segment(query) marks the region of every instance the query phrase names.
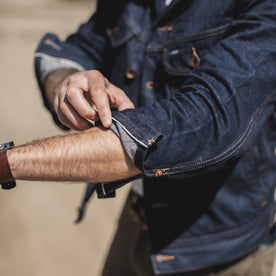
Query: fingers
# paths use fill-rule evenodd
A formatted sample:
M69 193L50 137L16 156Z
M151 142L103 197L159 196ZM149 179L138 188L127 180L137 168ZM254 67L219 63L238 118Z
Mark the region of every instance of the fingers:
M68 86L66 82L61 86L59 93L55 99L54 103L54 107L56 111L58 118L61 123L74 130L83 130L87 129L91 127L91 125L87 120L80 116L73 106L69 103L66 97L67 93L67 90Z
M63 88L66 89L65 94L65 98L82 118L91 120L95 120L97 115L95 110L93 109L88 101L84 96L84 92L87 91L88 87L87 81L86 77L82 74L78 73L79 74L75 74L68 78L67 83L65 83L66 87Z
M62 102L60 102L59 113L56 115L60 116L58 120L62 120L62 123L67 124L68 120L70 123L70 124L68 127L72 128L70 125L74 125L73 126L73 129L78 130L85 130L89 128L91 128L92 125L85 119L79 115L71 105L71 104L66 101L66 99ZM66 120L62 119L65 117Z
M88 79L88 91L91 97L91 101L95 106L100 120L105 128L109 128L110 127L112 122L111 119L111 115L110 104L108 96L106 89L106 81L102 74L100 72L96 71L90 71L89 74L90 72Z
M84 130L91 127L91 123L88 121L96 121L100 120L105 128L109 128L112 122L111 111L111 106L121 110L128 108L134 108L133 104L123 91L108 81L99 71L92 70L90 71L85 71L76 73L66 78L59 89L54 102L55 109L59 119L62 123L72 129L79 130ZM92 108L93 105L96 108Z

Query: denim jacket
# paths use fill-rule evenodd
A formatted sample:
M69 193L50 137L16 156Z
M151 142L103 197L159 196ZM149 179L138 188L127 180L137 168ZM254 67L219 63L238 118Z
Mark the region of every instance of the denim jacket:
M175 0L166 8L158 9L160 0L100 0L95 14L73 34L63 41L53 34L46 34L42 39L36 52L36 69L38 81L43 93L43 87L39 67L44 59L51 59L75 65L84 70L98 69L113 83L125 91L136 106L135 110L113 111L113 119L137 145L134 161L144 175L144 197L153 265L156 275L197 269L227 262L248 254L262 244L272 242L276 236L274 223L275 205L274 193L276 178L276 116L275 111L276 87L276 0ZM44 104L50 108L46 98Z

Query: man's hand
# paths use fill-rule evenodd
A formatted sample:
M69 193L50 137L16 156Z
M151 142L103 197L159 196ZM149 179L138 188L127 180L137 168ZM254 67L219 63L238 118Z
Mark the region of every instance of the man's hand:
M99 71L92 70L90 71L74 72L74 73L64 77L62 81L58 81L58 79L50 75L46 78L45 85L46 93L54 96L49 97L53 105L59 119L61 123L74 130L84 130L92 127L88 120L96 121L100 120L105 128L111 127L111 107L117 108L119 110L130 108L134 108L134 105L122 90L109 82ZM56 79L55 85L50 84L48 83ZM60 72L55 72L52 74L60 74Z

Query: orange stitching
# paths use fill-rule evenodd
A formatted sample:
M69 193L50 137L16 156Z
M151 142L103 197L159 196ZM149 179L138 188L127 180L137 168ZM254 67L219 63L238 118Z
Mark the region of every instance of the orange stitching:
M230 156L238 150L239 150L241 146L245 143L246 139L249 135L250 134L253 127L254 126L252 122L254 121L259 114L263 111L270 99L276 95L276 90L273 94L266 99L261 107L256 113L250 121L249 125L246 130L245 132L237 142L231 147L230 148L214 158L203 161L185 165L176 167L166 168L162 169L163 175L167 175L170 174L170 175L183 172L181 170L173 172L164 172L169 170L176 169L186 168L190 166L195 166L203 164L201 166L195 168L192 168L188 171L193 171L202 168L207 167L203 165L205 164L213 160L213 161L213 163L206 165L208 166L212 165L224 160L228 157ZM231 152L231 151L241 140L244 140L238 147ZM157 171L161 169L155 169L152 171ZM147 175L154 175L156 174L152 174L148 173ZM223 157L222 156L227 153L229 153ZM217 158L222 157L221 160ZM216 160L213 159L218 159Z
M61 47L51 40L49 39L47 39L43 42L46 44L51 46L55 49L59 51L61 51Z
M171 255L162 255L160 254L156 256L156 261L159 262L168 261L175 260L175 256Z
M155 141L154 139L150 139L148 142L149 145L151 145L156 142Z

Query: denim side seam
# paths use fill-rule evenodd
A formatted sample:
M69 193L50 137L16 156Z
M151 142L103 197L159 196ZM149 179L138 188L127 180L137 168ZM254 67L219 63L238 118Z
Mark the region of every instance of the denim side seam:
M113 120L119 124L120 124L127 133L137 142L145 148L147 148L153 144L161 134L158 130L154 129L153 126L146 122L143 122L143 127L148 131L146 132L144 131L140 128L133 122L131 121L129 117L120 112L114 112L113 115Z
M245 131L238 141L228 149L226 150L222 153L210 159L206 160L185 165L167 168L162 168L152 169L147 172L148 177L149 176L156 176L155 172L159 170L160 170L164 173L161 175L171 175L176 174L193 171L204 168L208 166L210 166L229 158L241 148L247 140L254 126L254 123L259 116L265 108L267 105L271 103L276 94L275 90L264 102L256 112L253 116L249 123L249 124ZM151 173L151 171L153 172L155 173Z

